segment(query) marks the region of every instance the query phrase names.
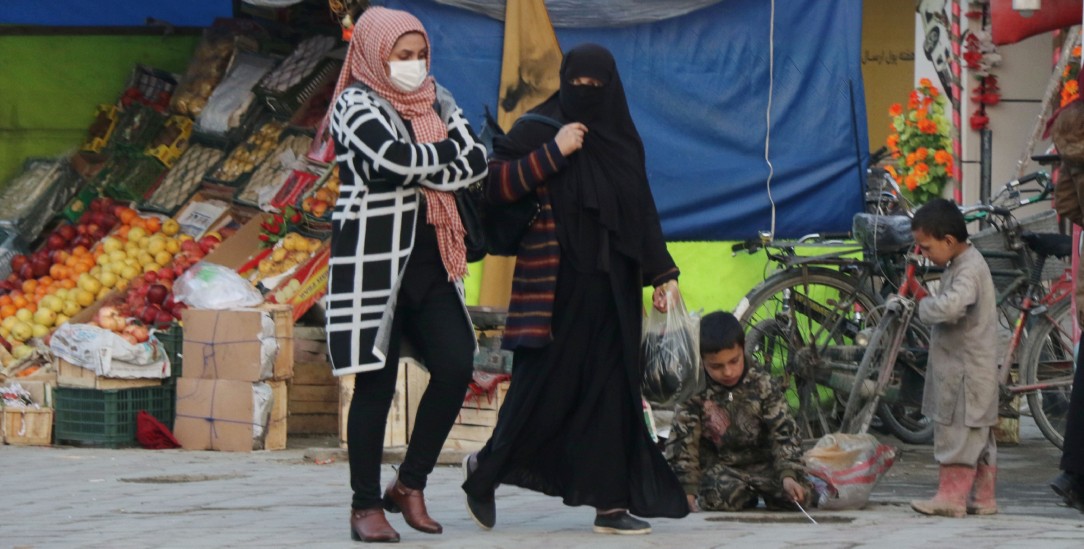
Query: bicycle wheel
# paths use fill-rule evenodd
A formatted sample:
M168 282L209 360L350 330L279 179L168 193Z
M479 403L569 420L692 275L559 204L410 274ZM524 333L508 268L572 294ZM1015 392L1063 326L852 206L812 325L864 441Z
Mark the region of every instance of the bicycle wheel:
M1046 438L1059 448L1063 447L1065 427L1075 368L1073 336L1073 322L1068 298L1054 304L1042 315L1035 318L1028 331L1020 366L1024 385L1060 383L1068 381L1068 383L1039 389L1027 393L1028 406L1037 425Z
M897 349L893 348L893 341L901 327L901 319L898 311L889 308L879 320L868 341L865 352L854 376L853 387L847 399L841 423L841 431L845 433L858 434L866 432L879 402L879 379L887 361L894 362Z
M928 444L932 442L934 425L931 420L922 414L921 406L926 374L926 367L929 344L929 333L925 326L919 323L916 315L911 321L901 349L894 366L890 386L895 394L895 398L882 400L878 408L878 416L888 431L902 441L911 444Z
M837 430L843 406L841 399L846 393L839 394L827 385L833 374L824 352L832 347L853 345L853 338L876 316L879 299L875 294L859 287L856 278L823 267L807 267L778 272L750 291L734 313L747 329L746 349L749 356L780 378L803 439L814 439Z

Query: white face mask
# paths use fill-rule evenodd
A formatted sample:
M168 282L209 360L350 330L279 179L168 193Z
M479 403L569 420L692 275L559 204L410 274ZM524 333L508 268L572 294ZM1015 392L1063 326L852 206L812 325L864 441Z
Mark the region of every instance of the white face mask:
M404 92L411 92L416 90L423 83L427 76L427 62L423 59L409 61L389 61L389 78L395 87Z

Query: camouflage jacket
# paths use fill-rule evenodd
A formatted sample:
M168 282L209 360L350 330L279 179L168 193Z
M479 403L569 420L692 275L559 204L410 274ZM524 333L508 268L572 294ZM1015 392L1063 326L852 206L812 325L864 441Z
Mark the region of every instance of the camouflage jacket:
M702 473L719 464L738 469L755 464L771 463L782 477L801 478L801 447L796 424L790 413L788 404L782 392L766 371L747 360L747 372L742 380L732 391L708 378L706 388L676 408L666 451L669 462L688 494L697 493Z

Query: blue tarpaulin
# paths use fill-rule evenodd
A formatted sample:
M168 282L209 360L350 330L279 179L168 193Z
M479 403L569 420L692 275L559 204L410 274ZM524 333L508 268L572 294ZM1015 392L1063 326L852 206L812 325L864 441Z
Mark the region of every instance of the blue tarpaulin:
M232 0L187 0L183 2L155 0L111 0L104 2L84 0L2 0L0 4L0 24L21 25L99 27L144 26L149 18L177 27L209 27L217 17L232 17L233 5Z
M852 215L861 208L868 143L860 58L862 0L726 0L681 16L652 23L613 28L556 28L562 50L589 41L607 46L616 57L634 117L646 147L649 177L667 238L674 240L727 240L748 238L770 228L769 165L765 160L770 61L774 64L770 116L771 195L776 205L776 236L785 237L820 231L849 231ZM431 35L434 76L453 92L472 122L481 123L484 105L497 105L503 38L503 22L466 10L426 0L387 0L382 4L417 14ZM770 35L774 3L774 50Z

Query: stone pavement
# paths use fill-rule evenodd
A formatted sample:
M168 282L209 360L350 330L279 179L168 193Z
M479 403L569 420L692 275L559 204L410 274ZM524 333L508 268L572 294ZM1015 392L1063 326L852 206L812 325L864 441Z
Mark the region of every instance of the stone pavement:
M293 439L288 450L245 454L170 450L0 447L0 547L37 548L60 547L355 547L348 537L348 472L344 454L336 449L315 450L311 447L330 444L327 439ZM1061 506L1045 484L1056 471L1058 453L1025 419L1023 443L1000 449L999 515L955 520L920 516L909 509L908 500L933 494L937 478L930 448L895 444L901 449L896 463L876 489L866 510L841 512L811 511L819 524L811 524L799 513L699 513L680 520L654 519L650 536L603 536L591 532L592 509L564 507L558 500L509 486L498 490L498 525L492 532L480 531L465 513L459 466L439 466L432 476L427 493L431 514L445 525L444 534L433 536L410 530L398 515L389 520L401 532L403 547L489 548L494 547L556 548L721 547L952 547L1084 547L1084 514ZM392 469L386 465L384 480L391 479Z

